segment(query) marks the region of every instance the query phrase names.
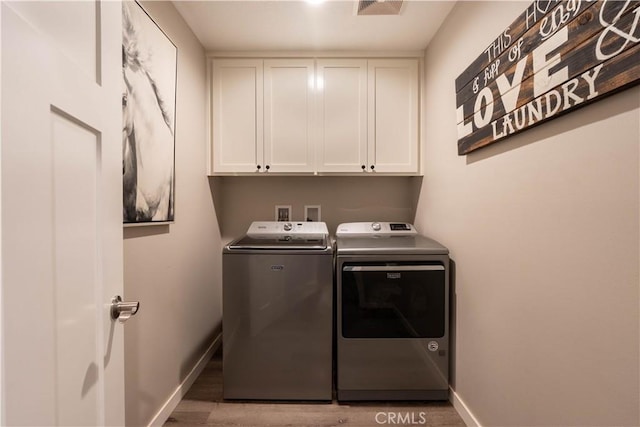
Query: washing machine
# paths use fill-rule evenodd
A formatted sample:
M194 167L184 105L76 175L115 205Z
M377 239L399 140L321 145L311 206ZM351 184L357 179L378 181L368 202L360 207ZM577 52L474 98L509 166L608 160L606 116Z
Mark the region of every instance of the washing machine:
M333 306L333 250L326 224L321 222L254 222L243 236L226 245L223 250L223 395L225 399L292 400L331 400L333 380L332 358Z
M449 391L449 250L435 241L419 234L412 224L387 222L341 223L336 230L336 342L337 398L341 401L370 400L448 400Z

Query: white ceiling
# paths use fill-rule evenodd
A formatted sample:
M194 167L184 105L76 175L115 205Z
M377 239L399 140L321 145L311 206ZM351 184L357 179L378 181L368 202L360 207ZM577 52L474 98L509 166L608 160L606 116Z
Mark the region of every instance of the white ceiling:
M425 48L455 3L453 0L437 1L415 0L405 0L398 16L356 16L356 0L331 0L315 5L303 0L263 0L259 1L239 0L210 0L206 1L176 0L174 4L207 51L290 51L295 50L354 51L384 51L393 50L413 51Z

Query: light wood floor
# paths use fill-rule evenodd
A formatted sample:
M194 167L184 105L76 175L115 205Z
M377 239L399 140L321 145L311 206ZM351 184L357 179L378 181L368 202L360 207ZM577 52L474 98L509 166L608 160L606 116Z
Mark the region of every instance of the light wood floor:
M339 404L335 401L331 403L253 403L224 401L222 391L222 368L221 351L213 356L203 372L166 422L165 427L192 426L196 425L215 426L261 427L265 426L290 427L371 426L383 425L387 426L410 425L435 426L466 426L449 402L425 402L361 403Z

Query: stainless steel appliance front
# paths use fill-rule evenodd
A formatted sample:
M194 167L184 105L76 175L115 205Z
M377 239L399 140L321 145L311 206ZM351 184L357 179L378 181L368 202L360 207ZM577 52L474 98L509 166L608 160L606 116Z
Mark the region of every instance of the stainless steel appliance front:
M332 400L332 320L333 298L333 250L326 237L319 239L285 239L281 236L273 239L263 239L259 243L253 238L239 239L224 248L223 257L223 391L225 399Z
M448 250L434 241L421 236L359 237L338 236L336 269L337 283L337 320L336 325L337 365L337 400L448 400L449 321L449 263Z

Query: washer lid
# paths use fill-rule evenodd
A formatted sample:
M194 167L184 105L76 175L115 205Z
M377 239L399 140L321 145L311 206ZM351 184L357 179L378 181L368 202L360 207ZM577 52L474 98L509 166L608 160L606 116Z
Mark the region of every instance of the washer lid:
M238 250L324 250L331 247L329 240L328 230L324 222L287 222L265 221L254 221L247 231L246 235L230 243L226 248L231 251Z
M300 238L288 236L282 237L262 237L258 238L247 235L230 243L227 247L229 251L240 250L285 250L289 251L308 250L325 250L330 247L327 236L317 239Z
M341 224L337 227L336 234L337 237L364 237L387 236L414 236L418 234L416 229L412 224L399 222L354 222L352 223L345 223Z

